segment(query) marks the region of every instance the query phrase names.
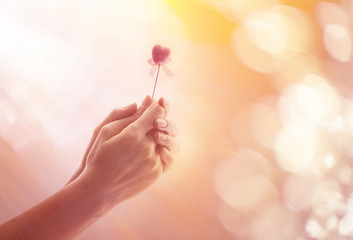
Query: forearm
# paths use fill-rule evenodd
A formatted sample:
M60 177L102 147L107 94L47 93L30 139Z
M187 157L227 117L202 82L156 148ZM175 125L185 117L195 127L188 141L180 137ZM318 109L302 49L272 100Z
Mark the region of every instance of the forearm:
M82 185L82 178L78 178L77 180L68 185L44 201L18 216L1 225L0 226L0 239L24 239L28 240L35 239L71 239L76 236L86 228L105 214L109 209L103 203L98 194L93 194Z
M0 240L15 239L31 240L36 239L71 239L76 236L86 228L104 215L119 203L141 192L156 181L173 159L168 151L157 151L157 144L165 149L166 145L171 146L170 142L163 142L161 137L157 137L158 143L153 138L158 135L152 133L159 127L154 125L157 119L162 119L166 113L160 103L155 102L151 104L145 104L143 111L137 115L138 119L127 124L123 121L111 120L101 129L87 152L83 160L83 165L66 186L44 201L20 215L0 226ZM165 135L169 129L162 129ZM163 125L168 126L169 122Z

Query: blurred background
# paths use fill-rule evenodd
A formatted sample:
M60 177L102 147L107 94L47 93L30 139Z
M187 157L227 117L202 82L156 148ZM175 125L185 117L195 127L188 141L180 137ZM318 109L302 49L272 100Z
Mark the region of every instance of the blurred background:
M325 239L344 240L353 239L353 156L352 43L353 1L279 0L111 0L69 1L5 0L0 3L0 222L6 221L36 204L61 188L78 167L94 128L112 109L135 102L140 103L147 94L152 94L154 80L149 74L150 66L147 62L155 43L171 48L171 61L167 66L175 73L172 78L161 72L156 92L156 97L165 96L171 103L172 111L171 116L181 128L181 134L178 138L181 148L172 170L168 172L152 187L120 205L80 235L77 239L183 240L187 239L294 240Z

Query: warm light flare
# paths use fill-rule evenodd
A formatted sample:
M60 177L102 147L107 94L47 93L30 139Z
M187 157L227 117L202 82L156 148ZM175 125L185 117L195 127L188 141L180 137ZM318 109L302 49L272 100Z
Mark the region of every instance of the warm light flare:
M236 22L238 22L244 20L248 15L257 10L266 8L266 7L274 5L280 4L280 0L253 0L249 1L235 0L201 0L215 7L229 18Z
M259 214L257 218L253 219L251 226L252 230L251 239L260 240L274 240L272 239L283 240L294 239L300 231L300 220L298 216L287 208L279 203L276 202L271 204Z
M348 213L340 220L338 230L341 235L349 237L353 237L353 227L352 223L353 219L353 213Z
M324 43L327 50L332 57L339 61L343 62L347 62L351 58L352 50L352 35L349 29L349 28L334 24L329 24L324 27Z
M286 28L286 18L279 14L274 12L268 11L258 11L253 13L245 19L244 24L247 34L252 42L260 49L266 52L274 54L278 54L286 48L287 44L287 36L285 31L289 28Z
M78 166L94 129L111 110L135 102L139 104L145 95L149 94L154 80L147 74L151 67L145 62L154 43L161 43L172 50L171 68L174 74L173 80L161 81L156 93L170 101L170 116L180 128L181 135L177 139L181 147L169 172L165 173L153 187L120 205L108 215L77 237L78 240L113 239L182 239L325 240L347 240L353 238L353 102L352 97L353 1L283 0L181 0L149 1L141 0L119 1L51 1L15 0L0 2L0 167L0 224L37 203L61 188Z
M259 154L250 150L245 149L241 149L233 155L234 156L227 160L220 162L218 167L215 172L214 181L215 190L224 201L231 206L241 211L254 211L265 201L272 198L276 195L276 189L268 179L270 173L269 172L268 160Z
M319 24L323 28L328 25L331 24L344 26L348 26L349 24L349 20L346 14L344 9L338 5L339 4L328 2L322 1L317 3L315 10L315 14Z
M313 212L318 216L324 217L328 216L333 213L341 213L344 211L342 187L339 184L335 179L325 179L319 183L314 192L312 200Z
M276 109L274 105L277 99L274 97L268 97L253 106L251 117L251 127L252 133L257 142L265 147L269 149L273 149L276 139L277 135L281 129L281 125L279 119Z
M286 131L282 131L278 136L275 147L276 159L280 167L287 171L292 172L297 172L302 171L311 167L315 160L319 147L320 137L317 131L308 132L299 136L298 135L294 135Z
M290 209L297 210L303 210L307 209L311 207L311 202L313 195L315 189L320 180L319 177L312 174L304 173L300 173L298 174L289 174L286 178L284 182L283 189L283 195L285 203Z
M278 66L279 62L267 53L258 48L255 44L251 42L251 40L246 33L245 27L241 26L235 29L231 37L232 41L232 46L233 50L237 56L246 66L255 71L263 73L270 73L274 71Z

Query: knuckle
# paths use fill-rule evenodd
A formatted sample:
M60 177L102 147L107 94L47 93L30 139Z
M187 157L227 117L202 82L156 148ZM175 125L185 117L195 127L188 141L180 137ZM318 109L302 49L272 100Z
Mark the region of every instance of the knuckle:
M100 130L100 133L99 134L104 138L108 138L110 136L111 130L108 125L103 126Z
M165 148L163 148L161 154L161 156L164 162L168 164L170 162L173 160L173 155L170 151L172 150Z
M167 135L165 140L161 140L160 143L161 145L167 148L170 148L172 145L172 143L169 136L168 137Z
M169 163L164 165L164 170L163 168L164 172L169 171L172 169L173 165L173 161L169 162Z
M129 124L128 131L131 135L137 135L141 132L139 128L139 125L135 124L131 124L130 126Z
M179 127L176 125L174 121L170 120L166 120L167 122L166 132L170 135L172 136L176 136L179 135L180 131Z
M155 110L157 115L162 116L164 115L165 111L163 107L161 105L157 104L156 105L156 110Z
M110 112L109 116L110 115L113 119L114 118L119 114L120 110L121 109L115 108Z
M128 141L133 141L131 142L135 145L136 149L139 149L140 151L147 152L145 151L149 150L150 146L149 141L148 143L145 133L144 135L137 126L131 126L130 128L129 126L129 131L126 132L126 138L128 138Z
M144 112L146 109L142 107L138 109L133 115L136 119L140 117Z
M150 162L154 163L155 161L154 156L155 152L153 146L152 148L152 144L142 144L143 150L142 150L149 161Z
M162 174L163 170L160 164L155 164L153 168L151 169L151 173L152 177L156 179L157 178Z
M137 148L139 143L139 139L138 134L135 133L135 131L131 131L133 130L129 128L129 131L125 131L124 134L121 135L121 139L123 143L130 146L131 145L135 148Z
M144 169L144 175L146 175L152 178L155 178L159 176L160 174L160 169L161 167L159 163L158 165L158 162L149 158L148 159L144 159L143 163Z
M169 135L165 135L165 140L163 141L165 145L165 146L170 147L172 147L174 143L174 139L173 137Z
M97 136L99 133L101 129L101 125L100 125L96 127L93 132L93 136Z
M154 141L157 142L159 141L159 132L157 131L156 130L153 134Z
M143 139L144 141L143 135L139 128L136 126L132 126L129 132L129 136L133 139L134 139L135 143L141 145L142 143L142 146L144 142Z

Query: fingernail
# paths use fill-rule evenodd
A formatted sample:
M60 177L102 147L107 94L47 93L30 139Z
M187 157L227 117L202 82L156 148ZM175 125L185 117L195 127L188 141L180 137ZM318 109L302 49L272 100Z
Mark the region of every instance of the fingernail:
M150 96L148 94L143 101L142 104L142 106L146 107L149 106L152 100Z
M169 101L165 98L163 96L163 101L164 105L169 105Z
M161 128L168 126L167 125L167 121L162 119L157 119L156 122L157 122L157 126Z
M159 105L159 110L157 111L159 111L158 115L160 115L156 118L160 118L163 117L165 113L165 109Z
M169 103L166 99L162 97L159 102L160 102L160 104L164 109L166 114L167 113L169 112Z

